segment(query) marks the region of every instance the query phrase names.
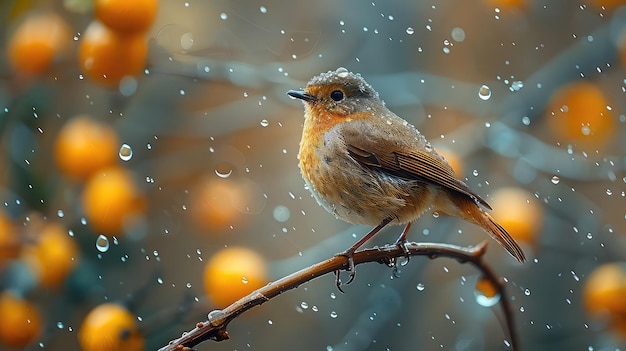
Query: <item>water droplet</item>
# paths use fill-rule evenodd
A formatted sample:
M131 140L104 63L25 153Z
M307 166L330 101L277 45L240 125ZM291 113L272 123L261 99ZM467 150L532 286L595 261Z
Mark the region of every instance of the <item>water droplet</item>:
M524 85L522 81L513 81L509 89L513 92L518 91L522 88L523 88L523 84Z
M417 290L420 291L424 291L425 289L425 285L421 283L418 283L416 287Z
M128 161L132 158L133 154L132 147L125 143L120 147L119 151L119 155L120 159L124 161Z
M218 165L215 170L215 173L218 177L223 178L227 178L231 176L233 172L233 171L229 164L225 163Z
M491 96L491 91L488 85L482 85L479 89L478 93L478 97L482 100L488 100Z
M136 91L138 87L138 82L136 78L132 76L124 76L120 81L118 88L119 92L124 96L129 96L133 95Z
M414 34L415 30L413 29L415 28L409 27L406 29L406 33L410 35Z
M555 175L551 178L551 182L556 185L557 184L559 184L560 180L561 179L557 176Z
M308 309L309 306L308 303L307 303L303 301L302 303L301 301L300 307L303 309Z
M606 190L606 194L609 196L611 196L613 194L612 190L607 188Z
M336 299L336 294L333 292L330 293L330 298L332 299Z
M266 127L269 126L269 121L266 119L262 119L260 123L262 127Z
M109 247L110 247L108 238L104 235L101 234L97 237L95 245L98 251L105 253L104 252L108 251Z
M529 117L528 116L524 116L522 119L522 123L527 126L530 125L531 121Z
M338 314L334 311L331 311L330 313L330 317L334 319L337 318Z
M452 39L458 42L463 42L465 38L465 33L463 29L459 27L456 27L452 29L451 33Z
M500 295L497 287L493 285L493 283L484 277L481 277L476 283L474 294L476 299L477 303L485 307L490 307L498 303L500 299Z
M264 6L260 6L259 8L260 12L264 14L267 13L267 8Z
M226 20L228 19L228 15L225 13L223 11L220 15L220 17L222 20Z
M225 313L221 310L214 310L208 313L208 320L211 326L215 327L221 325L225 316Z
M478 176L479 174L478 170L474 169L472 172L473 177L474 176Z
M342 67L339 67L336 71L337 76L341 78L345 78L348 77L349 73L349 72L346 68Z
M56 323L58 329L63 329L64 327L64 326L63 322L59 321L58 323L57 321L57 325Z
M64 216L64 211L60 209L57 212L57 214L59 218L63 218Z
M586 136L590 135L591 133L591 129L589 125L583 125L581 128L581 133Z
M488 297L484 295L477 290L475 290L474 295L475 293L476 302L480 305L485 307L489 307L493 306L498 303L500 299L500 295L498 294L492 297Z
M273 212L273 216L276 221L281 222L285 222L289 220L290 216L290 211L286 206L280 205L274 208Z
M531 294L530 288L529 290L528 288L524 290L524 294L527 296L530 296Z
M432 214L434 218L437 218L441 215L436 211L434 211Z

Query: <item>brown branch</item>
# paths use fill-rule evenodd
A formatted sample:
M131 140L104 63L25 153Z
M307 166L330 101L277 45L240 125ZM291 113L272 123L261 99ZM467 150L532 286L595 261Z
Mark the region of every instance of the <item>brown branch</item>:
M313 279L331 272L348 269L348 262L345 256L334 256L334 257L308 267L284 277L263 287L240 299L222 310L215 310L209 313L209 320L197 323L195 328L183 334L180 338L173 340L166 346L162 347L158 351L189 351L196 345L207 340L223 341L229 338L227 327L229 323L241 314L255 306L260 305L281 294ZM468 248L445 244L431 243L407 243L406 248L410 256L426 256L432 259L440 257L446 257L455 259L462 263L468 262L480 270L483 275L498 291L513 350L517 349L517 339L513 324L513 315L511 306L505 294L504 282L496 276L493 270L482 259L486 251L487 242L485 241L476 246ZM355 252L353 257L355 265L368 262L376 262L388 264L398 258L404 257L407 253L401 248L395 245L390 245L379 248L366 249Z

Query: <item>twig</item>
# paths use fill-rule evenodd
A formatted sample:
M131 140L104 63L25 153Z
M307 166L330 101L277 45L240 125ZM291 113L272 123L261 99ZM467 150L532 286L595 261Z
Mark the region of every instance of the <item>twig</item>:
M222 310L215 310L209 313L207 321L197 323L195 328L185 333L181 337L171 341L167 346L162 347L158 351L188 351L205 340L223 341L229 339L227 328L228 324L242 313L304 283L328 273L347 269L348 265L346 257L342 256L334 256L334 257L308 267L284 277L263 287L240 299ZM485 241L474 247L461 247L452 245L435 243L407 243L406 248L410 256L426 256L432 259L440 257L446 257L455 259L462 263L468 262L480 270L483 275L498 291L513 350L517 349L517 338L513 324L513 313L505 293L504 283L482 259L486 251L487 242ZM376 262L388 264L397 258L405 257L408 253L396 245L389 245L379 248L366 249L353 253L354 265L370 262Z

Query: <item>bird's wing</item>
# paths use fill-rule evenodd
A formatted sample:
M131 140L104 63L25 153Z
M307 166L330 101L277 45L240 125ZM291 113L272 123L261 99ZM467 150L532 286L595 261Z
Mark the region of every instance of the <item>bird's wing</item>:
M348 154L361 165L403 178L433 183L466 195L478 202L490 210L490 205L461 181L457 179L452 169L442 157L434 152L427 151L417 147L412 150L400 150L395 143L383 138L373 135L357 135L353 133L344 133L344 139Z

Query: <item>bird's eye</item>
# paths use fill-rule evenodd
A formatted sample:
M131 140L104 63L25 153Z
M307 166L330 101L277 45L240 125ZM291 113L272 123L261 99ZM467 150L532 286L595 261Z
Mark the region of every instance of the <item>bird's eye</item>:
M344 94L343 93L341 90L334 90L336 91L332 91L330 95L331 99L335 101L339 101L343 99L344 98Z

